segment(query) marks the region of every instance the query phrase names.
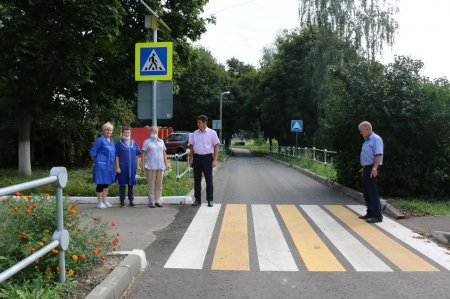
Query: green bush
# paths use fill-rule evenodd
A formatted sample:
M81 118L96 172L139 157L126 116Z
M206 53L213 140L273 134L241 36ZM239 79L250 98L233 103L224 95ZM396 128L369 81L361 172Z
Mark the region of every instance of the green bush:
M450 187L450 84L443 79L432 81L418 75L423 63L404 57L397 57L394 63L386 66L374 62L368 63L351 64L341 69L331 70L326 88L328 96L325 102L325 119L324 124L328 130L328 135L338 153L335 162L338 181L350 187L359 187L359 155L363 140L358 132L357 127L362 120L371 121L375 132L383 138L385 147L384 163L381 172L382 188L384 195L406 197L424 196L437 198L448 197Z
M236 146L245 146L245 142L243 141L237 141L233 144Z
M52 241L52 235L56 228L56 199L45 196L22 196L18 193L19 198L4 198L0 204L0 269L7 269ZM67 276L68 280L81 273L93 269L95 265L103 262L106 258L106 253L112 250L119 244L119 234L111 235L108 231L115 223L108 224L101 221L100 217L91 217L84 214L78 214L76 204L64 204L65 228L69 231L70 237L69 247L65 253ZM7 281L19 285L25 282L43 282L51 285L58 281L58 248L49 253L18 273ZM0 292L10 292L12 287L0 286Z

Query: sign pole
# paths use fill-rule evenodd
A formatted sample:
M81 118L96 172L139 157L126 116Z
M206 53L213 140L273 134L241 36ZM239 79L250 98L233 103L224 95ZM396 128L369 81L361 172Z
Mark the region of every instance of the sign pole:
M298 132L294 133L296 134L296 150L298 147Z
M152 126L157 126L157 81L155 80L156 81L152 81L153 88L152 89L152 96L151 94L152 100ZM151 15L152 40L152 42L157 42L157 31L158 21L156 17Z

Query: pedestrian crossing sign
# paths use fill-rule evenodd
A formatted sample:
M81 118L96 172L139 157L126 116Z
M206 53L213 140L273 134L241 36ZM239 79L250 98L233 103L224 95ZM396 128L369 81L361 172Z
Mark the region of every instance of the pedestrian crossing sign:
M158 42L156 43L136 43L135 48L135 77L136 81L145 81L168 80L172 80L172 64L173 46L171 42Z
M295 133L302 132L303 132L303 121L301 120L291 120L291 132L297 132Z

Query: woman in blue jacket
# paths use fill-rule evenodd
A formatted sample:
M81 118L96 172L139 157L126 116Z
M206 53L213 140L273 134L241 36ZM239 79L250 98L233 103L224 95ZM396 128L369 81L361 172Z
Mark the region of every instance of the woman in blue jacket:
M112 206L107 200L108 189L109 185L115 182L115 170L114 166L115 162L115 145L112 137L113 127L111 123L107 122L102 127L104 134L97 139L90 151L90 157L94 160L93 175L93 182L97 184L96 191L98 202L98 208L104 209Z
M136 176L137 168L139 164L138 160L141 155L141 151L138 145L131 137L131 129L128 125L121 128L122 135L122 139L116 143L116 166L117 180L119 184L119 194L121 207L125 207L125 192L128 185L128 198L130 203L130 207L136 207L133 202L134 196L133 188L136 183Z

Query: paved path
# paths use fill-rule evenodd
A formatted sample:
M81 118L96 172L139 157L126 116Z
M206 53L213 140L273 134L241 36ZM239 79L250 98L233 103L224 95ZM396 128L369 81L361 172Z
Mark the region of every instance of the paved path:
M156 235L157 239L145 250L151 265L135 284L129 298L357 298L389 298L401 296L407 298L450 298L450 252L419 236L396 222L387 218L379 225L370 225L358 219L357 215L364 212L364 207L292 169L262 158L252 156L248 151L236 150L234 155L222 167L215 178L215 208L182 206L174 222Z

